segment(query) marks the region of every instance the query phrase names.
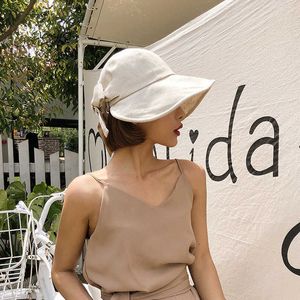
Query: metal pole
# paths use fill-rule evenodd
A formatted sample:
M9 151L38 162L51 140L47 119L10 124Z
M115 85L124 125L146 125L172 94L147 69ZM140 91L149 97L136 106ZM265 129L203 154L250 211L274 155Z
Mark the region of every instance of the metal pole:
M110 47L125 48L136 47L140 47L136 45L132 45L116 42L111 42L99 40L95 40L87 38L82 37L82 43L85 45L101 46L106 47Z
M78 141L79 145L78 146L78 153L79 165L78 163L79 169L79 175L83 175L83 161L84 163L83 156L83 88L84 84L83 79L83 66L84 50L85 46L82 42L81 38L79 38L78 43Z
M116 45L110 49L100 61L93 69L94 70L98 70L100 67L107 59L116 48Z

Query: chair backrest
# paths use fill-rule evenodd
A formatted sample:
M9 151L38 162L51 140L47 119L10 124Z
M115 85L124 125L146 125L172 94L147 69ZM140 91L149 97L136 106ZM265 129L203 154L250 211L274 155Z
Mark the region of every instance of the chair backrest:
M33 219L31 214L15 210L8 210L4 211L0 211L0 292L0 299L6 291L11 291L23 289L26 268L28 256L32 253L31 240L31 235L33 227Z

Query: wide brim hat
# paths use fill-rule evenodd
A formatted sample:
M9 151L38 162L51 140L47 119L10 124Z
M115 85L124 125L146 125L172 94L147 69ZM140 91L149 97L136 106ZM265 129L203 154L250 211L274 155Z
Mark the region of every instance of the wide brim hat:
M120 101L110 107L110 113L116 118L125 121L138 123L156 120L168 114L180 106L185 113L182 120L191 114L201 102L211 87L215 80L211 80L202 78L180 75L176 74L172 74L141 89L127 97L126 101ZM145 99L145 101L141 101L141 97Z
M167 64L162 58L152 51L142 48L128 48L113 55L106 63L102 70L98 81L94 89L94 93L91 103L92 108L99 108L103 100L109 104L111 116L123 121L139 123L157 120L181 106L185 114L182 119L184 119L192 113L203 99L215 81L216 80L198 77L176 74ZM107 129L102 118L98 109L101 127L108 133Z

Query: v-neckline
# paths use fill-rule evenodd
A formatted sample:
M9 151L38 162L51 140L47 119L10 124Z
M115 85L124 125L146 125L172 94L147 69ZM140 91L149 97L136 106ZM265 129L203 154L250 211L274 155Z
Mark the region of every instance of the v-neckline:
M114 189L122 193L135 200L143 205L146 205L147 207L154 208L154 209L157 208L164 206L167 202L168 203L171 198L172 198L174 194L177 189L178 185L182 178L183 178L184 174L182 171L181 173L176 180L176 182L171 192L167 198L166 198L157 205L152 205L145 201L125 191L106 182L104 183L108 189Z

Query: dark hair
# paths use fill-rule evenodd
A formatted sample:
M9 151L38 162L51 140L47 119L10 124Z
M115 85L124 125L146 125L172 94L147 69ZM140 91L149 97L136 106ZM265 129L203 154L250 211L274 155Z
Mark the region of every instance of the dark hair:
M106 139L103 133L99 122L97 127L100 134L107 148L112 152L120 148L130 146L137 145L144 142L146 138L146 134L145 134L144 130L137 125L133 123L120 120L115 118L111 115L109 111L109 107L108 103L104 102L99 106L100 113L109 131L107 138Z

